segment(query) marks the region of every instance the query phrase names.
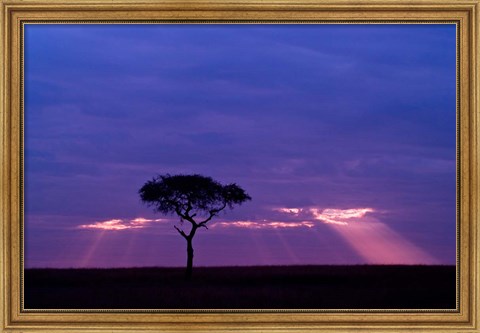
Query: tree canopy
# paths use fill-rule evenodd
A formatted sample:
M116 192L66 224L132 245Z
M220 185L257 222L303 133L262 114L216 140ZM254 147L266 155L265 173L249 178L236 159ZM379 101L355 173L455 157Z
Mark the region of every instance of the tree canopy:
M145 183L139 192L142 201L148 205L154 207L155 211L165 214L171 214L175 213L183 219L189 221L197 216L204 216L207 218L197 223L205 225L219 212L228 207L232 209L234 205L242 203L252 198L240 187L234 183L223 185L209 177L196 174L192 175L160 175Z

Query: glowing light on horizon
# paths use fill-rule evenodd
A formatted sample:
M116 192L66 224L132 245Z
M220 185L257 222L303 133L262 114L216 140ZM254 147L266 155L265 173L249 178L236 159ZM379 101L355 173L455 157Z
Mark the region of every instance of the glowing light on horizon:
M354 219L360 219L364 218L366 214L375 211L373 208L360 208L340 209L328 208L324 209L316 208L275 208L274 211L276 211L287 214L297 216L300 214L310 215L316 220L331 224L347 225L350 220Z
M291 228L295 228L304 227L311 228L315 226L315 223L310 221L290 222L282 222L278 221L266 222L242 221L233 221L231 222L218 222L212 225L212 227L233 227L255 229L270 229Z
M85 224L77 226L76 228L81 229L89 229L112 230L117 230L138 229L145 228L147 223L156 222L161 222L165 219L148 219L139 217L134 219L129 220L123 219L114 219L103 221L96 222L89 224Z
M142 224L152 222L160 222L165 220L163 219L148 219L140 217L139 217L129 221L134 224Z
M366 214L375 211L373 208L365 208L343 209L332 209L328 208L321 211L321 213L319 209L310 209L310 211L313 215L315 219L320 220L326 223L333 224L343 225L347 225L349 221L348 220L356 219L360 219L364 218Z
M340 236L350 248L369 264L435 264L440 263L437 259L383 222L376 217L368 214L379 210L367 207L361 208L338 209L334 208L278 208L274 210L290 216L291 220L271 220L265 219L253 220L221 221L212 223L210 228L240 228L254 230L274 230L288 255L296 262L297 258L294 249L282 236L279 230L294 230L300 228L316 230L321 225L325 225ZM156 222L173 221L168 219L151 219L139 217L132 219L113 219L76 226L80 229L99 230L99 235L95 239L90 249L82 259L81 265L84 266L89 264L106 232L147 228Z
M331 224L348 225L347 221L354 219L363 219L367 213L375 211L373 208L338 209L333 209L329 208L321 210L317 208L310 208L306 209L298 208L275 208L272 210L297 217L302 216L304 220L298 221L270 221L266 220L258 221L243 221L217 222L211 226L213 227L217 226L224 227L232 227L256 229L270 229L293 228L297 228L304 227L311 228L315 227L317 221ZM305 219L305 218L309 218L310 220Z
M277 208L273 210L280 212L291 214L299 214L302 210L303 209L297 208Z

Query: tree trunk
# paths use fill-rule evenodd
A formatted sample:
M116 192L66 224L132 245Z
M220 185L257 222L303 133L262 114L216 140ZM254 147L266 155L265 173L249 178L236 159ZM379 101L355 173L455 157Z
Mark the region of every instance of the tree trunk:
M190 280L192 276L193 262L194 252L192 244L192 239L190 238L191 239L187 239L187 261L186 276L186 280Z

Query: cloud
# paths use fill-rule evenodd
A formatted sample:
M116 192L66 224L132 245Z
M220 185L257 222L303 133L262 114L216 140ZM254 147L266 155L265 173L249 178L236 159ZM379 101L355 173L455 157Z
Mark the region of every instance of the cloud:
M315 219L320 220L326 223L339 224L345 225L348 224L348 221L352 221L354 219L362 219L368 213L376 211L372 208L355 208L351 209L325 209L321 211L318 209L311 209L312 214L314 215Z
M300 208L280 208L276 209L273 209L282 213L285 213L297 215L301 210Z
M77 226L76 228L81 229L91 229L112 230L120 230L137 229L141 229L147 227L147 224L153 222L161 222L165 219L148 219L139 217L134 219L129 220L123 219L113 219L104 221L96 222L89 224L85 224Z
M323 209L314 207L312 208L274 208L273 210L278 212L292 216L299 216L303 218L310 216L315 220L330 224L348 225L348 222L357 221L364 218L367 213L371 213L377 211L372 208L357 208L343 209L327 208Z
M327 224L348 225L348 222L358 221L364 219L367 213L375 212L374 208L362 208L340 209L328 208L324 209L316 208L275 208L272 210L278 212L286 217L293 218L293 220L264 220L254 221L250 220L246 221L223 221L212 224L212 227L232 227L254 229L276 229L299 228L307 227L308 228L312 228L316 226L319 220L320 221Z
M234 227L238 228L259 229L272 229L295 228L304 228L302 227L311 228L315 226L314 222L308 221L294 222L272 221L265 222L245 221L233 221L231 222L217 222L212 225L212 228L219 227Z

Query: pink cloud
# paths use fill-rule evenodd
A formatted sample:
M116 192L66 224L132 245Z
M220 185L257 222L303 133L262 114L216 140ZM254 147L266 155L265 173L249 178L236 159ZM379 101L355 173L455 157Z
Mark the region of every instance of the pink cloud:
M275 221L265 221L261 222L247 221L233 221L231 222L218 222L212 225L212 228L219 227L235 227L239 228L260 229L269 229L290 228L294 228L305 227L310 228L314 227L314 223L310 221L291 222Z
M349 222L364 218L367 213L374 212L374 209L370 208L364 208L342 209L324 209L321 211L315 208L316 209L310 209L310 211L313 215L315 219L322 221L326 223L334 224L347 225Z
M307 217L305 216L311 217L315 220L330 224L346 225L350 222L357 221L364 218L366 214L375 211L373 208L361 208L339 209L330 208L322 209L314 207L312 208L274 208L273 210L281 213L296 217L300 216Z
M129 219L114 219L103 221L96 222L89 224L85 224L77 226L76 228L81 229L90 229L113 230L117 230L138 229L145 228L148 223L155 222L160 222L165 220L163 219L149 219L138 217L138 218L127 220Z

